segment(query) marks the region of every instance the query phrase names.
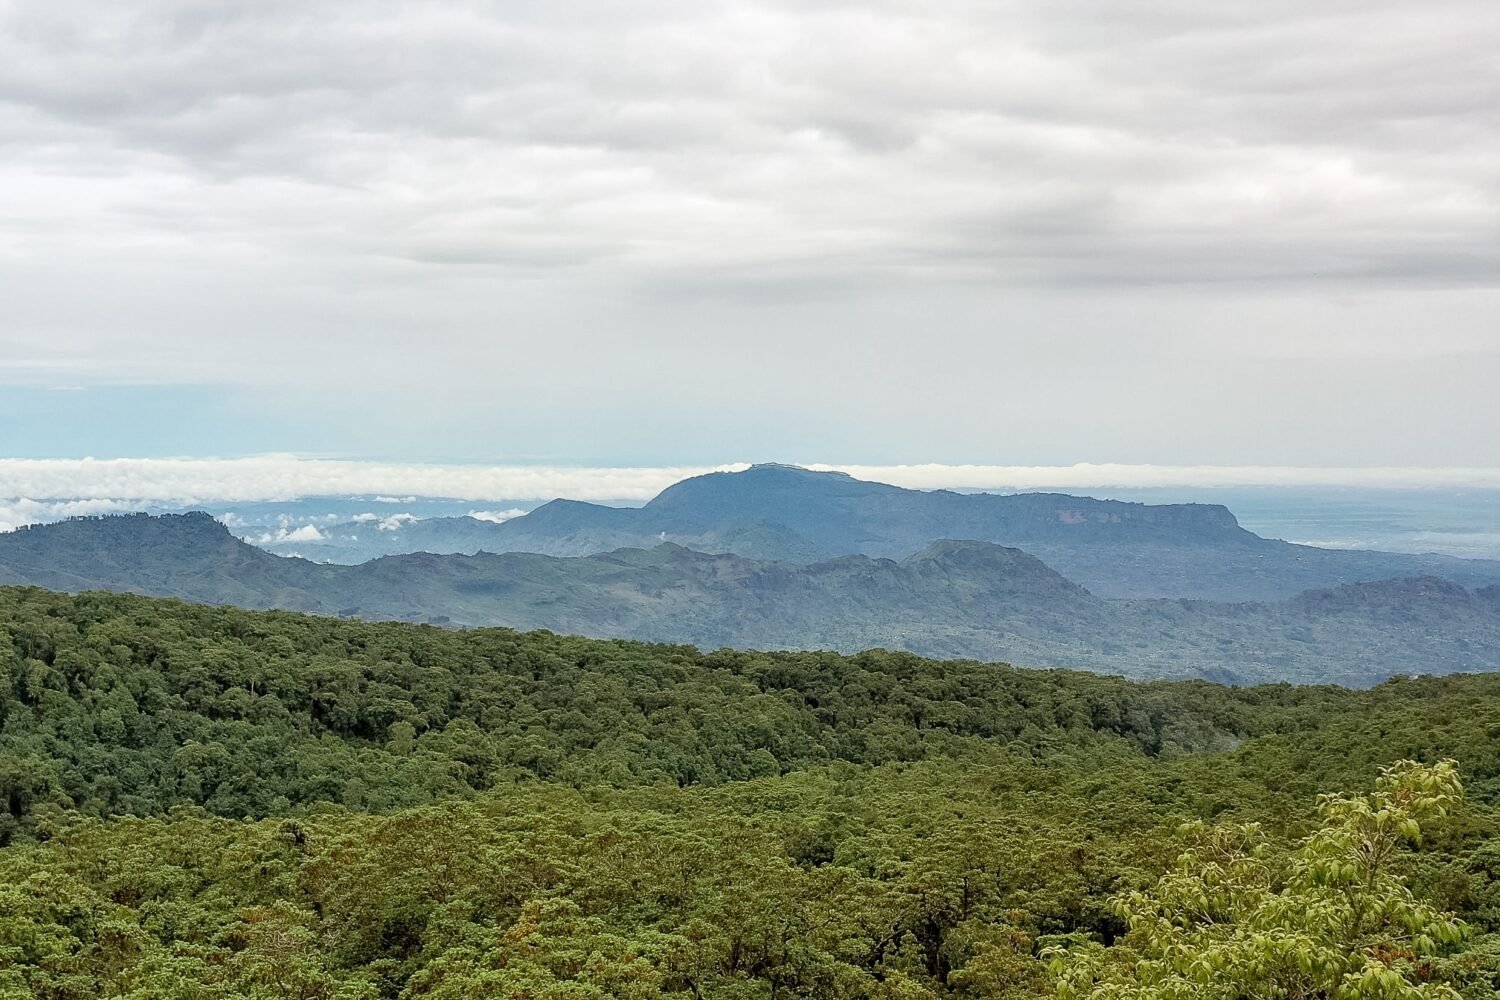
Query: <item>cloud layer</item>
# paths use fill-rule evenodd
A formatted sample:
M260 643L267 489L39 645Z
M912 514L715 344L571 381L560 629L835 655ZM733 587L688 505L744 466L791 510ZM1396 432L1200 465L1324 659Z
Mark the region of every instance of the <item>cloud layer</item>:
M61 498L117 504L119 499L189 504L196 502L287 500L311 496L369 496L371 502L399 504L420 496L480 500L573 498L587 500L646 500L675 481L707 472L746 468L743 464L712 467L590 468L503 467L409 464L303 459L286 455L238 459L0 460L0 497ZM94 508L84 503L58 509L60 515L113 511L117 506Z

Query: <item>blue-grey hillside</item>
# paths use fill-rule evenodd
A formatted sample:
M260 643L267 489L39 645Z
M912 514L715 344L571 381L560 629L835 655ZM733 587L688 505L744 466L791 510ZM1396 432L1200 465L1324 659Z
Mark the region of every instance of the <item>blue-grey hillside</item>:
M1470 589L1432 576L1346 585L1269 603L1104 599L1021 550L986 542L939 540L900 560L854 554L802 565L696 551L671 543L580 557L517 553L464 555L404 554L346 567L278 557L239 541L206 514L76 519L0 535L0 584L30 584L64 590L104 589L243 606L452 625L492 625L720 647L859 650L879 646L930 655L1006 661L1028 666L1068 666L1138 676L1369 684L1394 674L1500 670L1500 587Z
M298 552L315 559L354 563L378 555L420 551L440 553L529 552L558 556L584 556L669 542L708 553L731 553L752 559L810 564L851 554L902 560L940 539L969 539L1024 549L1101 597L1227 600L1282 600L1306 590L1401 576L1440 576L1470 587L1500 584L1500 562L1439 556L1323 549L1262 538L1242 528L1228 509L1216 504L1143 504L1048 493L1004 495L912 490L784 465L757 465L745 471L695 477L673 485L641 508L623 508L559 499L498 525L469 518L434 518L382 533L351 526L329 530L335 544L297 544Z

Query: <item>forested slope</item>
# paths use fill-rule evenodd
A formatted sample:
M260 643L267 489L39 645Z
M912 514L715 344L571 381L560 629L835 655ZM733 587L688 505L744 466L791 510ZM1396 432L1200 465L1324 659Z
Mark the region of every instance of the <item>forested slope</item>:
M1281 734L1311 745L1335 737L1356 743L1347 726L1385 726L1403 755L1460 754L1472 768L1500 760L1488 726L1500 727L1500 679L1493 675L1394 682L1368 692L1282 686L1236 689L1195 682L1142 684L1077 672L1028 670L970 661L938 661L878 650L856 655L719 651L487 629L458 632L425 626L351 622L300 614L252 612L101 593L67 596L41 590L0 588L0 721L0 751L13 825L48 801L96 813L155 813L186 803L234 817L300 810L320 801L383 809L469 794L516 780L557 780L573 786L712 785L839 762L868 765L961 755L996 745L1031 750L1120 744L1144 755L1227 748L1256 735Z
M0 792L7 845L0 849L0 995L67 1000L102 997L645 999L896 998L1155 997L1138 960L1216 941L1214 976L1244 975L1247 962L1302 986L1374 969L1395 992L1338 995L1438 998L1449 983L1471 1000L1500 997L1500 843L1500 676L1398 679L1369 690L1134 681L875 652L862 654L718 652L493 629L470 631L203 606L135 596L0 588ZM1296 872L1346 869L1339 843L1381 809L1395 810L1378 873L1327 900L1415 915L1410 926L1366 918L1349 941L1286 912L1316 912L1325 891ZM1180 942L1161 941L1134 917L1201 885L1227 892L1214 925L1185 913ZM1398 771L1381 798L1337 800L1314 813L1317 792L1368 789L1385 763L1457 757L1468 803L1440 768ZM1274 961L1257 950L1259 919L1292 949ZM1317 972L1299 972L1301 955L1322 956ZM1420 849L1402 833L1420 819Z

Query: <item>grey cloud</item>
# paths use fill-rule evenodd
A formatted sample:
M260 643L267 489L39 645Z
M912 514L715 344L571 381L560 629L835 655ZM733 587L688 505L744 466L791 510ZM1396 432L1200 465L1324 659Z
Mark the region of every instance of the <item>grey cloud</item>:
M442 264L611 269L639 279L721 268L877 271L1018 281L1359 279L1488 284L1500 270L1497 112L1500 76L1490 55L1500 35L1500 12L1485 0L1361 3L1049 3L883 2L854 6L732 2L609 4L188 3L148 0L133 4L14 5L0 13L0 96L26 123L6 128L14 171L73 175L78 185L107 184L95 165L117 160L161 182L108 198L106 236L125 243L183 231L311 257L366 252ZM29 150L15 143L28 129L50 137ZM947 272L955 258L974 270Z
M327 448L338 454L591 464L710 465L738 455L896 461L1477 465L1493 462L1500 352L1493 325L1500 287L1500 8L1490 0L876 0L861 4L741 0L550 1L270 0L0 3L0 386L131 383L238 387L243 420L306 430L266 433L265 451ZM24 448L25 428L0 427L0 451ZM204 454L225 428L203 427ZM161 454L148 431L137 454Z

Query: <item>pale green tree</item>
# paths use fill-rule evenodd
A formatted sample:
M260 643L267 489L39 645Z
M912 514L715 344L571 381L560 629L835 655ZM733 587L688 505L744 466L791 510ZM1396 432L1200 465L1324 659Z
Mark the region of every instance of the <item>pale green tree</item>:
M1364 795L1327 795L1319 803L1319 827L1292 850L1277 852L1256 826L1190 828L1190 846L1151 891L1129 893L1114 900L1130 932L1112 947L1084 944L1052 953L1062 1000L1437 1000L1458 995L1434 973L1433 959L1463 942L1465 925L1418 899L1402 876L1405 851L1421 839L1424 827L1443 818L1463 797L1456 766L1452 760L1426 766L1404 761L1383 770L1374 791Z

